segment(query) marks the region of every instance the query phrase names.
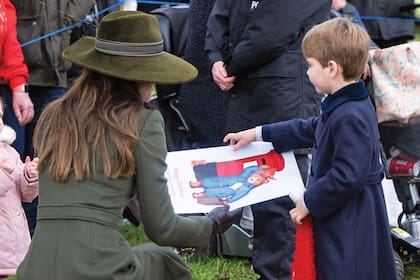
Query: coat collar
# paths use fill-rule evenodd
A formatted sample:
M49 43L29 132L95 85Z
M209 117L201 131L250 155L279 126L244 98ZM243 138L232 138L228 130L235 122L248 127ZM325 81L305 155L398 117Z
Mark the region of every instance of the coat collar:
M321 105L322 112L325 113L333 111L337 107L342 104L351 101L357 101L362 100L368 98L369 94L362 80L351 84L350 84L340 89L333 94L327 96Z

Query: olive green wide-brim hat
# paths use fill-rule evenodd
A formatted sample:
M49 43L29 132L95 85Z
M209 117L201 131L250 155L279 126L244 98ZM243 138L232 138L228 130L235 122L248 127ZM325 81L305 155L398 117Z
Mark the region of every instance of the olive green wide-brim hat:
M191 81L197 76L198 72L194 66L182 59L163 50L163 42L159 27L159 24L156 17L152 15L138 11L116 11L105 16L101 21L97 30L96 37L85 36L80 39L64 50L63 57L68 60L83 67L102 74L126 80L150 82L161 84L177 84Z

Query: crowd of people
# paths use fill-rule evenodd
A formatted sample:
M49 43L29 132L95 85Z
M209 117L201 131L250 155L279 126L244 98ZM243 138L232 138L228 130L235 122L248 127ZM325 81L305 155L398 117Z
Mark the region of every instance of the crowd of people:
M263 280L291 279L296 230L296 224L304 223L307 216L312 217L315 245L316 279L397 279L381 183L383 169L379 162L381 134L392 128L379 128L367 85L369 81L368 50L403 43L414 36L414 24L409 22L363 21L361 15L412 17L412 10L399 9L392 0L386 7L374 1L319 0L286 2L213 0L199 17L206 22L195 33L194 25L189 25L188 33L200 47L199 58L187 42L185 59L165 51L156 17L132 5L111 11L97 23L95 33L72 42L69 30L53 34L56 30L83 20L101 1L89 0L56 0L54 5L32 0L0 0L0 41L2 45L0 56L0 208L0 225L4 230L0 236L0 280L16 274L18 279L110 279L117 276L126 279L191 279L191 271L173 247L205 247L212 235L222 234L242 215L252 215L252 269ZM235 151L254 141L271 142L278 153L293 150L305 189L297 198L286 196L256 204L239 211L230 211L224 197L218 198L223 204L203 216L180 216L175 214L170 201L165 175L167 147L164 122L161 113L149 104L156 84L189 84L198 81L224 97L219 108L223 124L216 135L224 135L223 139L209 140L207 146L230 143ZM142 224L152 243L131 247L119 232L123 212L134 195L138 198ZM181 102L192 98L187 87L181 88ZM81 68L69 83L69 70L72 64ZM394 127L390 137L406 131ZM199 5L200 0L192 0L190 6ZM414 3L406 0L403 7Z

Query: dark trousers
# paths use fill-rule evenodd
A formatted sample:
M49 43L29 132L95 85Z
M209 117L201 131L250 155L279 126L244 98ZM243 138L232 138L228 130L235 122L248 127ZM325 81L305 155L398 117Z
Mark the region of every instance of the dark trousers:
M256 273L260 275L260 280L291 280L291 265L293 261L293 257L295 246L295 235L296 231L295 226L290 217L289 212L296 204L287 196L252 205L252 209L254 220L253 245L253 250L252 254L253 260L253 268ZM301 176L304 184L306 184L310 162L307 155L295 155Z
M291 279L291 264L293 260L293 256L295 245L295 226L289 215L289 210L294 207L294 202L287 196L252 205L254 219L253 246L252 258L253 256L253 268L256 273L260 275L260 279L267 280L276 280Z

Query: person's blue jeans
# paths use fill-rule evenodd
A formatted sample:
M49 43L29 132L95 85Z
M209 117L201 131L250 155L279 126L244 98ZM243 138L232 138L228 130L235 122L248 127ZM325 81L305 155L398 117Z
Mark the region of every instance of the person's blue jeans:
M34 116L33 120L26 125L25 134L26 138L25 143L25 151L26 155L28 155L32 158L34 154L32 139L36 124L42 112L46 105L62 96L66 92L66 88L56 87L29 86L29 90L31 99L34 105Z
M33 159L34 153L33 144L32 140L35 127L41 113L47 104L62 96L66 90L65 88L57 87L52 87L30 86L29 89L31 99L34 105L34 110L35 114L33 120L27 124L24 132L25 138L24 145L25 143L25 155L29 155ZM36 218L38 202L38 198L35 198L31 203L27 203L23 202L22 205L25 211L27 217L30 233L32 237L35 229L36 223Z

